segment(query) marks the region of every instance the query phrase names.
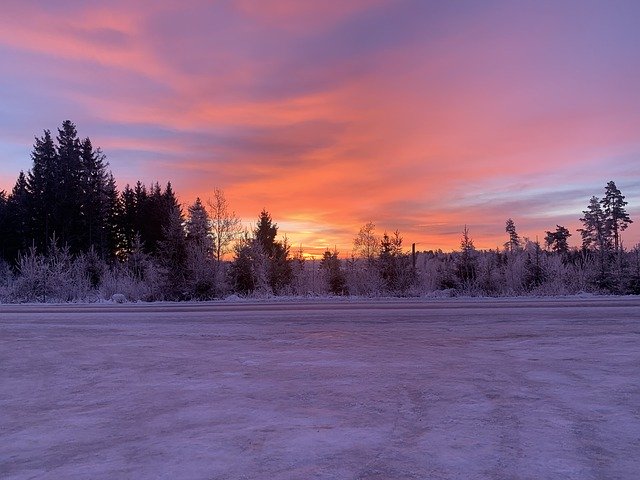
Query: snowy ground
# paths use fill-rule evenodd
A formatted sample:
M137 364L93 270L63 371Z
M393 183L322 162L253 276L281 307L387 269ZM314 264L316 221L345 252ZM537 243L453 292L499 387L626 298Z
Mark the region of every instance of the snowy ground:
M635 479L640 478L640 298L593 298L578 299L377 301L145 305L0 306L0 479L138 479L142 478L235 479Z

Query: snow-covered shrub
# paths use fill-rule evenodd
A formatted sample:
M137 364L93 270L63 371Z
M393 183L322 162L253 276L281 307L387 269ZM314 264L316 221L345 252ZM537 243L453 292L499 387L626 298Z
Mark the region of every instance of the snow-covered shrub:
M318 271L317 265L315 260L308 261L303 258L301 254L297 254L291 261L291 269L292 279L290 284L284 293L288 295L303 296L321 294L325 293L324 283L321 278L321 272Z
M213 298L215 293L215 272L214 261L210 253L207 249L206 245L192 243L187 245L187 257L186 264L187 274L185 284L185 297L191 299L204 300Z
M89 278L85 270L83 259L73 259L66 247L62 248L57 246L55 240L50 243L48 255L39 254L35 248L31 248L28 253L20 256L18 263L18 273L15 280L12 284L8 295L12 301L23 302L60 302L83 301L87 299L91 291L91 286Z
M120 293L117 293L112 295L111 300L115 303L120 303L118 304L124 303L127 301L125 296L124 295Z
M9 301L9 294L10 286L12 282L13 276L11 269L8 263L0 259L0 303L3 303Z
M138 301L156 301L165 299L162 289L162 278L155 263L147 258L142 266L140 263L131 264L117 265L113 266L104 273L99 289L99 294L102 299L108 300L113 298L113 296L119 294L124 296L127 301L135 302ZM135 271L131 269L132 265L136 267Z
M384 294L384 283L375 264L371 259L366 258L358 259L360 258L352 259L346 262L345 278L346 288L350 295L370 297L380 296Z
M34 302L39 301L44 303L47 299L47 290L48 264L44 255L38 253L33 246L27 254L21 255L18 260L17 277L12 286L9 296L12 301L25 302Z

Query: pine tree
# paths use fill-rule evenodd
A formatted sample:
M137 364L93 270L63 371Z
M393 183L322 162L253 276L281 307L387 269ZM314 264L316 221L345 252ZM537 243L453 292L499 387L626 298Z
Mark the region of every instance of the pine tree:
M401 282L403 266L402 239L400 232L396 230L391 238L385 231L380 242L380 252L378 258L379 272L384 284L385 289L389 292L393 293L401 290Z
M470 236L468 228L465 224L463 231L460 249L461 247L460 255L456 267L456 274L458 278L462 283L465 289L468 289L476 279L477 269L477 265L476 250L473 241Z
M527 242L526 251L527 256L525 261L524 270L525 277L524 282L528 289L532 289L541 285L545 279L545 270L543 265L542 252L539 241L537 240L534 242Z
M118 237L117 246L118 257L123 261L133 250L134 242L137 236L142 243L141 235L137 223L137 201L136 192L127 184L122 191L119 198L119 211L116 212Z
M56 151L58 156L58 169L55 173L56 181L54 188L53 224L54 230L62 245L68 245L72 254L82 250L83 246L81 240L84 235L84 212L82 206L83 197L81 148L75 124L67 119L58 130Z
M32 225L29 213L29 194L26 174L22 170L17 179L16 183L6 201L6 206L5 223L6 227L2 235L4 239L3 258L10 263L14 263L18 258L21 253L25 253L29 247L28 243L32 233L30 229Z
M521 246L521 241L519 236L517 233L514 221L510 217L506 222L505 230L509 235L509 240L505 244L505 248L512 252L518 250Z
M99 148L94 150L90 139L86 137L80 144L80 156L82 172L81 180L82 194L82 221L83 235L81 239L81 249L85 251L91 248L95 250L100 258L112 258L114 251L110 231L111 229L107 222L112 220L114 207L117 200L117 194L114 177L107 172L108 163L105 161L106 157Z
M187 280L186 276L188 272L187 265L188 258L185 232L183 226L183 217L180 208L176 206L169 214L167 221L163 227L163 237L158 243L157 258L163 270L164 284L164 291L167 298L174 300L183 300L187 295Z
M585 253L588 249L597 251L598 265L598 272L596 283L602 288L610 290L614 288L609 274L610 270L609 262L612 245L606 216L602 208L600 200L594 195L590 200L587 210L583 211L584 217L579 220L584 224L584 228L578 230L582 237L582 248Z
M603 252L610 249L611 245L611 241L607 224L607 219L601 205L600 201L597 197L593 196L590 200L587 210L583 211L584 217L579 220L584 224L584 228L578 229L582 238L582 247L584 250L593 249Z
M214 279L215 272L213 264L213 243L210 230L211 224L208 214L201 201L198 197L195 203L188 208L188 215L185 226L186 230L188 280L188 284L191 296L200 299L210 298L214 293Z
M209 216L199 197L193 202L195 203L188 207L188 217L185 225L186 229L188 242L202 248L210 257L213 253L213 246L212 237L210 232L211 228L211 224Z
M254 230L254 235L255 241L259 243L266 255L270 258L274 256L275 240L278 229L277 224L273 223L271 216L264 208L260 214L257 225Z
M113 174L109 173L106 181L104 193L105 202L103 214L103 224L101 230L104 240L105 256L107 261L112 262L117 258L118 250L121 241L122 235L120 228L120 219L123 211L115 180Z
M229 280L234 291L244 295L266 289L268 285L268 258L263 249L261 244L250 237L249 233L245 232L244 237L234 245L234 259L229 269Z
M608 236L613 238L614 246L614 252L618 253L621 250L620 245L620 233L626 229L630 223L633 223L624 207L629 203L624 200L626 198L617 187L613 181L609 181L605 189L605 195L601 202L602 207L605 219L605 223Z
M568 239L571 235L568 229L563 226L556 225L556 232L546 231L545 243L548 248L557 253L564 255L568 254L569 250Z
M137 219L137 225L149 254L155 255L158 251L159 247L159 243L163 238L164 230L168 224L172 208L169 204L168 197L165 197L159 184L156 181L149 189L148 194L144 185L142 193L143 197L138 212L141 217ZM168 194L173 195L172 189Z
M335 295L342 295L346 294L346 282L345 275L341 267L341 263L339 259L337 250L331 252L328 248L323 254L319 267L320 270L325 272L327 280L329 292Z
M278 230L277 224L273 223L271 216L267 211L263 209L260 215L258 222L254 231L254 241L259 245L267 260L267 277L269 286L275 294L281 293L285 287L291 283L292 277L292 272L289 255L291 251L286 239L282 242L278 242L275 240Z
M8 227L9 227L8 218L8 209L7 207L8 199L6 191L2 190L0 193L0 262L5 259L9 234Z
M274 243L273 252L272 256L270 258L268 273L269 284L273 292L277 295L283 293L284 289L291 284L293 277L290 255L290 244L289 246L286 236L283 241Z

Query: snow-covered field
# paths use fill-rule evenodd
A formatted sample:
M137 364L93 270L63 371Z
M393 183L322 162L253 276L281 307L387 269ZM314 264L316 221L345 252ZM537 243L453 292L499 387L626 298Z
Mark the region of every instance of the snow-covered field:
M640 479L640 298L597 298L567 299L296 302L121 305L0 306L0 478L7 479L397 479Z

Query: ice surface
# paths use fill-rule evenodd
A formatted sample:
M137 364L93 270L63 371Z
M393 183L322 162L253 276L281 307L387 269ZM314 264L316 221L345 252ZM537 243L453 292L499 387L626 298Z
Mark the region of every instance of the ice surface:
M142 478L235 479L640 479L640 298L592 298L568 299L296 302L121 305L0 306L0 477L6 479L138 479Z

